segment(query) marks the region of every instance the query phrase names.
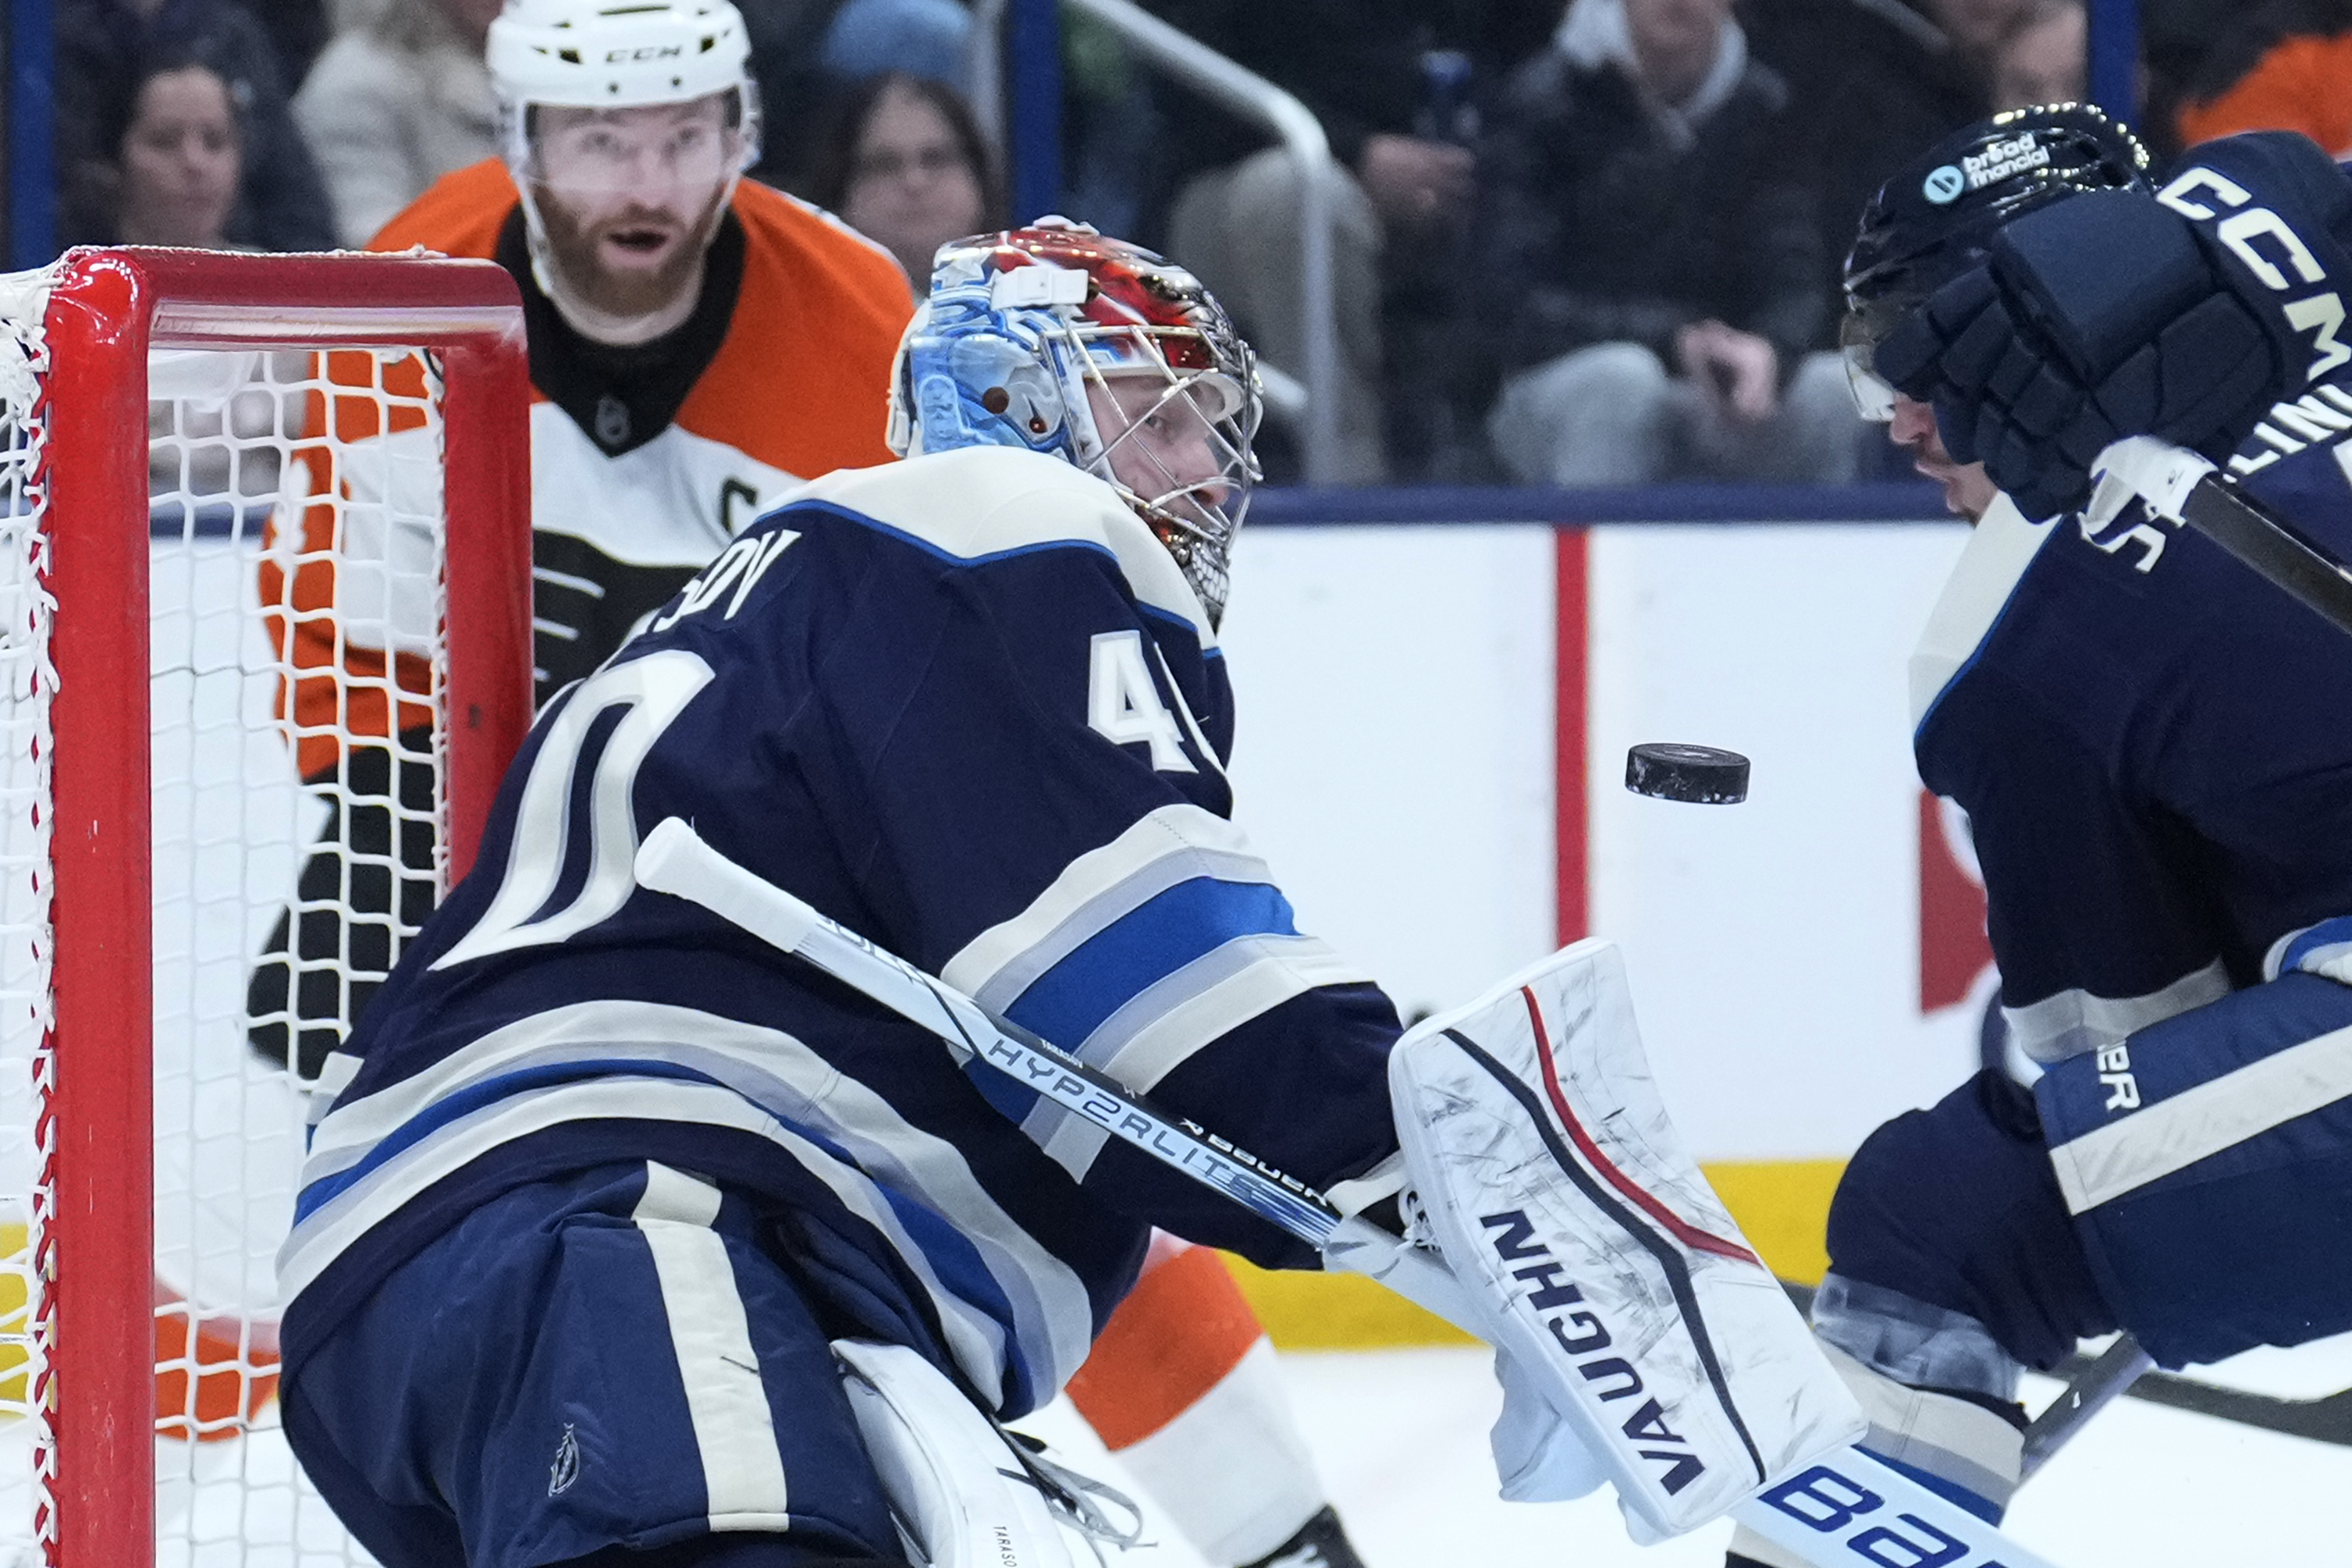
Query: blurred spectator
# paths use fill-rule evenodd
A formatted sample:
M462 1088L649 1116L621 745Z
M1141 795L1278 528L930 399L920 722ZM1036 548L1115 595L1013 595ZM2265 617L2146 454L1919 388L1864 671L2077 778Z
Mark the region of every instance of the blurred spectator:
M1397 266L1466 216L1475 185L1472 151L1418 123L1429 94L1423 59L1436 7L1415 0L1157 0L1151 8L1181 29L1297 96L1319 118L1339 165L1326 194L1334 215L1333 267L1340 372L1339 475L1344 482L1376 482L1386 473L1381 388L1384 289ZM1282 150L1250 151L1263 137L1240 128L1223 110L1187 110L1164 141L1195 158L1170 213L1165 246L1219 295L1266 363L1297 376L1303 369L1305 311L1300 289L1300 178Z
M252 15L232 0L64 0L57 14L56 123L60 240L65 245L110 242L115 237L121 170L115 128L128 124L142 60L173 54L201 62L225 84L240 133L240 166L236 195L223 228L226 243L266 250L324 249L335 244L331 208L322 183L291 117L275 50Z
M2193 96L2192 84L2206 74L2215 44L2251 6L2246 0L2141 0L2139 21L2143 68L2141 119L2135 126L2161 165L2182 151L2176 126L2180 107ZM2254 57L2249 53L2222 84L2235 78Z
M2035 0L1917 0L1920 10L1937 26L1982 79L1989 83L2000 48L2035 7Z
M128 116L114 143L118 173L114 235L121 243L214 249L227 247L226 226L240 178L241 138L227 83L190 51L165 51L145 61L131 84Z
M1796 149L1795 164L1818 198L1822 292L1834 314L1843 308L1840 268L1853 243L1861 212L1872 195L1915 153L1983 115L1990 107L1984 79L1946 31L1898 0L1743 0L1738 9L1752 56L1782 78L1790 90L1789 133Z
M270 40L281 68L282 79L289 93L299 89L334 34L342 29L321 0L243 0Z
M2338 158L2352 156L2352 0L2268 0L2222 23L2200 69L2190 78L2177 123L2183 146L2244 131L2270 129L2298 131Z
M341 244L358 248L443 174L480 161L497 152L499 111L484 54L488 26L499 11L499 0L392 0L369 21L330 44L293 103L294 114L326 180Z
M2001 110L2083 101L2087 83L2087 29L2085 10L2080 0L2040 0L1995 50L1992 76L1992 108Z
M810 152L827 126L827 109L844 90L891 71L948 84L961 94L970 92L971 16L960 0L758 0L742 7L762 101L762 151L753 177L802 192L812 175Z
M1005 205L985 146L971 110L950 87L936 81L893 71L859 83L843 97L815 149L805 190L808 197L891 252L919 289L927 289L932 257L940 244L1003 225Z
M1526 65L1511 82L1486 147L1492 256L1486 280L1507 376L1487 426L1505 467L1522 481L1566 484L1627 484L1699 476L1837 481L1853 477L1859 447L1838 356L1820 349L1831 320L1811 198L1795 184L1786 86L1748 57L1728 0L1575 0L1550 50Z

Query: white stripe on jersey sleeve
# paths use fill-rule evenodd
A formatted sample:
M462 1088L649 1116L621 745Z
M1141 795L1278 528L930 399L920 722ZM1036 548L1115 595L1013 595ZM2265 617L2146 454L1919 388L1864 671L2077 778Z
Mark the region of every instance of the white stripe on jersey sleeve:
M1370 977L1318 939L1307 936L1254 935L1233 941L1149 986L1089 1035L1078 1054L1134 1090L1147 1092L1200 1047L1287 1000L1320 986L1370 983Z
M1023 912L975 936L942 967L940 978L1000 1016L1031 984L1075 949L1166 889L1195 878L1272 885L1271 872L1236 825L1196 805L1177 803L1151 812L1108 844L1076 858Z
M1241 938L1150 987L1089 1037L1085 1056L1127 1085L1146 1093L1202 1046L1281 1004L1318 986L1365 982L1368 977L1316 938ZM1084 1181L1109 1135L1099 1126L1042 1097L1022 1122L1022 1131L1075 1179ZM1123 1019L1140 1026L1122 1027L1104 1051L1096 1049Z
M2232 989L2219 958L2154 992L2133 997L2107 998L2074 987L2021 1008L2003 1008L2005 1021L2022 1051L2034 1061L2046 1065L2119 1043L2135 1031L2219 999Z
M2053 1148L2050 1153L2071 1213L2079 1215L2352 1093L2352 1026L2302 1042L2135 1111Z

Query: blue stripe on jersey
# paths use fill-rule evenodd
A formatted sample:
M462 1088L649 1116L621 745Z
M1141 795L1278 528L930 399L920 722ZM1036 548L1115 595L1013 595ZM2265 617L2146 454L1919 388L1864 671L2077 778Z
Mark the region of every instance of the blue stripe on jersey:
M1297 934L1290 905L1276 888L1265 883L1240 883L1195 877L1160 892L1088 939L1029 985L1004 1015L1047 1040L1073 1051L1106 1020L1138 994L1202 956L1243 936Z
M1039 1400L1038 1376L1019 1334L1021 1316L970 1238L941 1215L913 1197L878 1181L874 1184L908 1237L919 1249L941 1285L960 1300L978 1308L1007 1329L1004 1401L1007 1408L1027 1409ZM788 1121L783 1124L847 1163L847 1156L814 1131Z
M306 1183L299 1192L293 1218L297 1226L349 1188L445 1127L494 1103L518 1094L567 1083L619 1075L672 1079L718 1086L718 1081L706 1074L669 1062L641 1058L599 1059L544 1064L501 1074L453 1091L435 1100L376 1142L362 1159L348 1167Z

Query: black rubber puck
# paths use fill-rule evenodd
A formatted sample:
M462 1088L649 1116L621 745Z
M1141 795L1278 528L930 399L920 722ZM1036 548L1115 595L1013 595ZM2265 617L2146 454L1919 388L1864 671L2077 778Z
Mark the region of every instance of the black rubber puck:
M1734 804L1746 799L1750 766L1748 757L1727 750L1686 743L1657 742L1634 745L1628 752L1625 776L1626 788L1637 794L1662 799L1701 804Z

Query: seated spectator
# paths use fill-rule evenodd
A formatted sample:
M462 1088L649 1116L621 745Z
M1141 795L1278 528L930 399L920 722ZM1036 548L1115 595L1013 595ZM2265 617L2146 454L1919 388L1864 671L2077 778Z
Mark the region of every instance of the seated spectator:
M919 289L927 288L933 257L940 244L1003 225L1005 205L977 124L964 101L944 83L892 71L849 89L815 148L805 195L891 252Z
M1989 83L2000 48L2034 8L2035 0L1916 0L1919 9L1939 28L1983 82Z
M242 139L228 84L191 51L163 51L143 63L129 83L123 125L112 141L117 172L114 238L123 244L217 249L230 247L226 231L240 178Z
M893 72L944 83L961 95L971 92L971 19L961 0L765 0L742 8L753 55L753 74L761 88L763 129L761 162L750 172L755 179L796 191L803 190L812 175L812 151L829 123L829 109L845 90Z
M1492 257L1485 284L1507 375L1487 428L1505 468L1523 481L1574 485L1626 484L1697 477L1840 481L1853 476L1859 447L1839 358L1822 350L1832 314L1820 285L1819 230L1790 153L1788 93L1777 75L1749 60L1728 0L1576 0L1552 48L1523 67L1509 86L1486 148Z
M1154 0L1151 10L1299 98L1319 119L1339 164L1327 195L1334 214L1333 268L1339 365L1338 479L1375 483L1385 476L1382 299L1401 265L1450 233L1468 212L1475 165L1469 149L1423 132L1417 122L1428 95L1421 56L1438 7L1423 0ZM1169 214L1166 243L1224 303L1265 362L1295 376L1303 373L1306 315L1300 291L1300 179L1292 161L1280 148L1248 153L1253 142L1221 109L1187 109L1171 121L1181 130L1173 150L1199 154Z
M1992 108L2000 110L2082 101L2087 89L2087 20L2081 0L2040 0L1995 50L1992 77Z
M2201 68L2188 82L2176 123L2184 146L2247 130L2298 131L2339 159L2352 155L2352 0L2268 0L2222 23Z
M488 28L499 11L499 0L392 0L368 22L341 36L328 47L293 102L293 111L326 180L341 244L358 248L443 174L490 157L498 149L498 106L484 56Z
M201 61L226 85L242 132L237 193L223 228L227 244L265 250L325 249L335 244L331 206L312 160L292 120L274 47L251 15L233 0L61 0L56 15L56 153L59 177L58 237L63 245L110 243L116 237L119 166L112 127L127 121L130 88L143 59L174 50Z

